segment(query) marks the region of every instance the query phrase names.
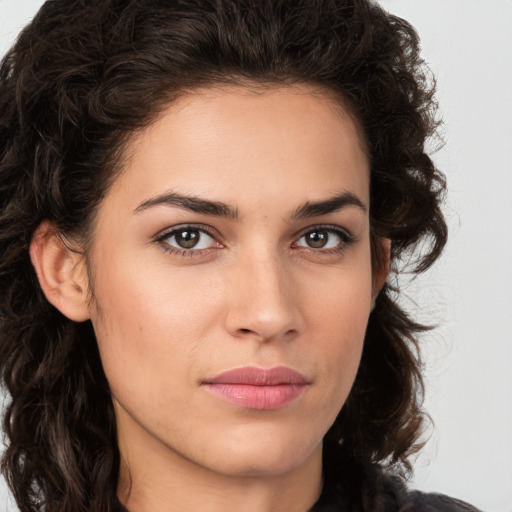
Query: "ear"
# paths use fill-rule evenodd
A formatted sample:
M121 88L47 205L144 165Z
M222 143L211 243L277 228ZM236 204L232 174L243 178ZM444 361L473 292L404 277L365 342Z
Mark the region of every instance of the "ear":
M88 281L83 256L69 248L63 241L57 228L50 221L43 221L35 232L30 245L30 257L41 287L48 301L52 304L63 314L70 319L79 322L84 321L90 318L88 302Z
M389 274L391 254L391 241L387 238L379 238L376 243L380 246L376 249L377 257L375 260L373 272L373 277L372 300L374 302L384 285Z

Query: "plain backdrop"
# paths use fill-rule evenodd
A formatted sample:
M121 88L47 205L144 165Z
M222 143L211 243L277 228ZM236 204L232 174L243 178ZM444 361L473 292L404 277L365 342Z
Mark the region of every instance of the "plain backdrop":
M434 155L435 161L447 174L449 190L446 212L450 229L450 239L444 256L434 269L406 287L408 308L421 319L440 326L422 340L426 371L426 406L434 421L428 444L416 461L413 486L423 490L442 492L468 501L487 512L512 512L512 54L512 0L380 0L381 5L391 12L410 21L420 34L424 56L438 79L438 97L444 121L445 146ZM4 52L41 4L41 0L0 0L0 54ZM3 484L0 488L0 512L15 511Z

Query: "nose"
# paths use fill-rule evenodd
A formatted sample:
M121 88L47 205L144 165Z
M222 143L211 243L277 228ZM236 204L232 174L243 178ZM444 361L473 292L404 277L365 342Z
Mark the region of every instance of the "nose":
M264 343L277 340L288 340L297 336L304 328L304 321L292 269L287 268L287 264L280 261L278 257L266 256L248 258L239 262L230 277L229 304L225 318L226 328L231 335L238 338L254 339Z

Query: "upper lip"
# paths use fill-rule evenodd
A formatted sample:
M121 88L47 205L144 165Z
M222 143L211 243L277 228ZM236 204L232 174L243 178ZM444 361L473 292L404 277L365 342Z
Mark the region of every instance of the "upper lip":
M305 385L310 382L300 373L290 368L282 366L275 367L268 369L253 367L248 366L229 370L221 373L213 378L205 379L204 384L232 384L262 386L289 385Z

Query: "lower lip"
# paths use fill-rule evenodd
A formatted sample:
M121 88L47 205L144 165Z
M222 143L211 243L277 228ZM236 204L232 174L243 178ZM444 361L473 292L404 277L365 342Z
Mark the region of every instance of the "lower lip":
M226 401L246 408L258 410L274 410L283 407L299 397L306 387L306 385L292 384L286 384L262 386L239 384L227 384L217 383L215 384L205 384L205 388L211 393Z

